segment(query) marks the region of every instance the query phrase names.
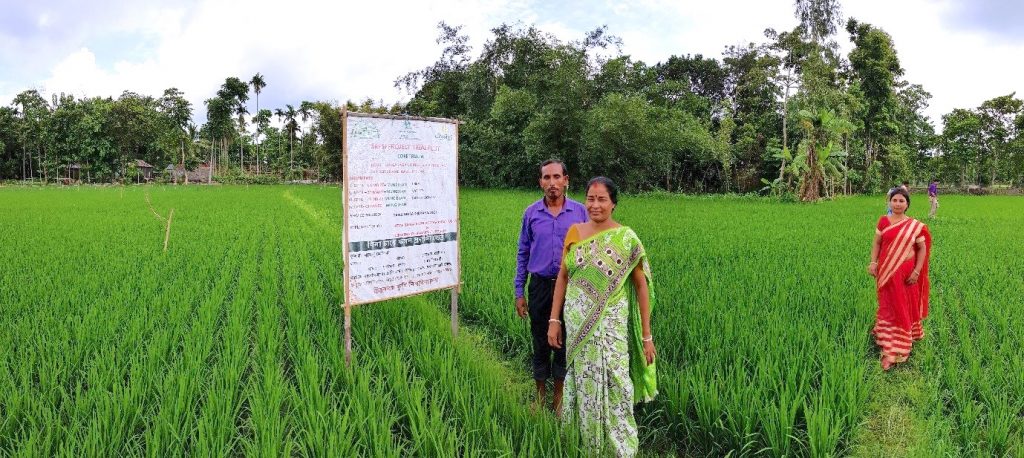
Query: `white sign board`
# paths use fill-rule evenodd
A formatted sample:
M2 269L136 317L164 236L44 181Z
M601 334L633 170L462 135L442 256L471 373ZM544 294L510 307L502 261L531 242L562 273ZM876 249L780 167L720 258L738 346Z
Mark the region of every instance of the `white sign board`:
M399 117L372 117L348 112L345 117L344 178L344 210L346 289L349 305L355 305L459 286L460 276L457 165L457 123L446 120L438 121Z

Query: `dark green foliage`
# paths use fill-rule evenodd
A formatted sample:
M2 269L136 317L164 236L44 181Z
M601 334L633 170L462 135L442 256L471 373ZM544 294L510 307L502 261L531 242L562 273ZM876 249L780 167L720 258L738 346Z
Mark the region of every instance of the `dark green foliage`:
M836 41L844 19L835 0L797 0L793 9L799 25L788 31L766 30L766 42L725 47L721 59L681 51L652 66L621 53L621 40L602 26L566 43L532 25L496 26L477 54L460 26L439 23L440 56L434 64L398 77L394 85L413 96L407 103L391 105L370 99L343 104L353 111L456 118L464 122L460 128L460 181L472 187L534 187L536 166L548 157L564 160L577 186L596 173L618 178L625 190L794 194L806 189L806 201L840 194L880 191L906 179L918 186L939 175L945 184L1019 186L1024 178L1024 112L1014 93L992 99L971 110L957 110L943 116L944 134L937 136L935 122L923 115L931 96L921 85L905 81L893 38L882 29L851 18L844 25L854 48L844 57ZM83 181L113 181L125 178L127 165L140 158L162 170L171 163L191 169L208 162L218 175L271 175L284 179L339 180L341 154L340 104L318 100L296 102L271 110L260 108L258 96L268 83L259 73L247 81L229 76L206 104L207 117L200 127L190 124L193 109L180 90L170 88L159 98L127 92L116 99L80 99L56 94L49 103L37 90L24 91L0 111L0 179L57 181L78 173ZM801 112L819 116L826 112L837 122L806 129ZM804 154L808 147L833 154L831 164L820 171L814 155ZM257 95L254 116L249 116L250 89ZM794 164L802 155L815 167ZM282 127L270 127L275 114Z

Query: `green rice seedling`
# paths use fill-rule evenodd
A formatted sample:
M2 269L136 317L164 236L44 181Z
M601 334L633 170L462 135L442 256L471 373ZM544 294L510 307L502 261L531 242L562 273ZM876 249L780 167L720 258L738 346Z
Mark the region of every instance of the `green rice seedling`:
M461 193L463 288L460 303L463 331L454 340L448 329L447 292L358 307L354 312L355 364L346 367L341 334L340 194L336 187L123 187L109 188L4 188L0 193L0 348L12 349L0 355L0 456L342 455L585 456L576 430L528 407L532 389L527 368L530 346L528 324L514 314L512 292L516 240L523 208L540 196L524 192L465 190ZM1022 201L1011 197L946 197L941 218L927 221L935 242L932 260L932 314L909 362L883 375L869 334L876 306L871 280L863 271L875 222L884 209L877 197L853 197L811 206L735 197L623 196L615 218L637 230L651 258L657 296L653 326L659 354L659 398L637 410L643 454L809 456L874 454L1016 456L1024 453L1024 351L1018 343L1024 334L1024 243L1016 232L1024 217ZM174 228L166 255L162 251L164 228L151 214L144 198L147 190L157 211L175 208ZM907 434L880 437L877 428L894 412Z

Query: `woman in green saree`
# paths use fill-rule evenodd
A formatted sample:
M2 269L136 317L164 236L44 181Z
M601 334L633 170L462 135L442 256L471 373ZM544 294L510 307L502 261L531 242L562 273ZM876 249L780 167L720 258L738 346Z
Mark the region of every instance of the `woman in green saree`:
M611 215L617 203L617 189L611 180L599 176L587 183L586 205L590 221L572 226L566 237L562 266L556 281L548 334L549 344L557 348L567 345L567 369L563 406L577 423L586 442L595 448L595 455L635 456L638 446L637 426L633 414L633 403L650 401L657 393L654 361L656 353L651 332L650 314L653 307L653 295L649 264L642 244L633 230L616 222ZM564 315L566 334L563 339L560 323Z

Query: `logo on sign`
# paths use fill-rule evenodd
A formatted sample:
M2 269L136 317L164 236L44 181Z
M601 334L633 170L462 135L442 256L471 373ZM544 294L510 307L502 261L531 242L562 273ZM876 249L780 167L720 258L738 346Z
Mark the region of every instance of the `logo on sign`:
M362 139L380 139L380 132L378 128L371 123L362 121L354 121L350 130L350 134L353 138Z
M447 124L443 124L439 126L438 125L438 129L435 133L435 140L444 140L449 141L453 139L454 137L451 129L451 125Z
M413 126L412 122L409 120L402 120L402 127L398 131L398 139L407 140L420 140L417 130Z

